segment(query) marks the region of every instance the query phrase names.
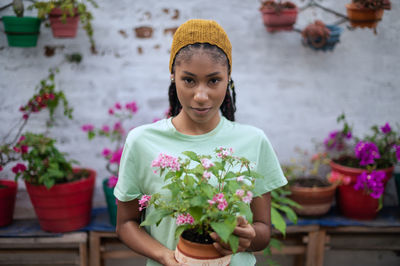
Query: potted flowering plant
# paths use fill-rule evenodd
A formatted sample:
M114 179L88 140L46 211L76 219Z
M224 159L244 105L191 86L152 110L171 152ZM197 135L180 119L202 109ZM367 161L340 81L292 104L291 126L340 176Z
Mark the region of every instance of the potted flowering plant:
M367 27L375 29L378 23L382 18L384 9L389 10L391 9L391 5L390 0L352 0L352 2L346 5L347 13L349 19L352 27Z
M41 20L39 18L30 16L24 16L24 6L22 0L13 0L12 5L15 16L3 16L2 19L4 25L4 29L7 35L7 39L9 46L16 47L35 47L37 44L37 42L40 31Z
M89 39L91 45L91 49L94 54L96 51L95 42L93 38L93 28L91 22L93 19L92 13L88 10L88 6L85 2L89 3L96 8L98 7L97 3L93 0L51 0L49 1L35 1L33 5L29 8L36 8L38 11L38 18L44 19L48 16L50 21L50 25L52 29L53 36L57 38L74 38L77 32L79 19L81 21Z
M398 133L392 129L389 123L379 126L375 125L371 127L372 134L364 136L363 138L353 136L351 126L347 123L344 113L338 117L337 121L344 124L342 129L331 132L329 136L324 142L325 147L331 159L330 164L334 178L346 182L339 186L339 205L344 215L352 218L365 219L372 219L376 216L377 212L382 206L383 195L386 183L392 175L394 166L400 159L400 137Z
M292 30L297 18L298 10L297 6L293 2L287 1L283 2L280 0L276 1L272 0L263 0L261 4L260 10L262 14L264 24L268 32L272 32L286 30Z
M54 111L62 102L64 106L64 115L71 119L72 117L72 108L69 107L68 102L62 90L56 90L54 79L57 70L50 69L48 77L40 81L40 83L36 88L36 92L28 101L28 102L19 109L22 113L20 120L15 124L3 138L0 144L0 171L3 176L7 176L6 170L8 165L15 163L11 170L16 175L27 170L26 164L21 163L22 157L29 152L28 146L21 143L25 137L23 136L24 130L31 116L44 110L49 110L49 118L46 125L50 126L54 124ZM12 220L15 203L15 199L17 191L17 183L13 181L4 179L0 181L0 204L2 211L0 214L0 226L4 226L10 224Z
M323 51L332 50L339 41L339 38L342 30L340 27L333 25L325 25L321 20L316 20L315 22L310 24L301 32L303 39L303 44L307 45L315 50L321 50Z
M329 160L326 153L317 153L311 156L307 151L297 148L296 151L302 156L297 160L293 159L291 164L288 164L283 167L285 175L288 179L288 185L291 193L288 197L300 205L300 208L293 208L298 215L305 216L320 216L326 214L330 209L334 199L337 185L336 181L327 178L329 169Z
M100 129L91 124L86 124L82 126L82 130L87 133L88 139L92 141L96 136L108 138L113 145L112 149L111 147L103 148L102 155L106 161L106 170L109 172L110 176L103 180L103 190L105 195L111 225L116 225L116 214L117 212L116 199L113 192L118 179L119 166L123 148L123 142L125 139L127 132L125 129L127 121L132 119L133 115L137 113L138 109L136 102L132 101L127 103L123 106L118 102L114 104L114 106L108 109L108 114L115 120L110 127L110 125L104 124Z

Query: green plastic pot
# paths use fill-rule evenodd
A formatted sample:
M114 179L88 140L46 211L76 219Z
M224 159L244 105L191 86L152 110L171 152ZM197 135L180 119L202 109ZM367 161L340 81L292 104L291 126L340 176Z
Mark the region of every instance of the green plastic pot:
M108 179L104 179L106 180L103 180L103 190L105 195L107 206L108 211L109 215L109 219L110 223L114 226L116 226L117 207L116 203L116 199L113 193L114 193L114 187L111 188L107 186Z
M16 47L34 47L37 45L37 41L40 30L41 20L35 17L25 17L7 16L3 16L2 18L4 26L5 32L6 32L9 46Z

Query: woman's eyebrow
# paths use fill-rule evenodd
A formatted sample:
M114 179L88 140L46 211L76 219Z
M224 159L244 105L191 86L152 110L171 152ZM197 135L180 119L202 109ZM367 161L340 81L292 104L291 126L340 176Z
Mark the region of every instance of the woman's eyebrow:
M211 73L207 75L205 76L208 77L209 77L220 74L220 72L218 71L216 72ZM183 71L185 74L195 77L196 75L192 73L187 71Z

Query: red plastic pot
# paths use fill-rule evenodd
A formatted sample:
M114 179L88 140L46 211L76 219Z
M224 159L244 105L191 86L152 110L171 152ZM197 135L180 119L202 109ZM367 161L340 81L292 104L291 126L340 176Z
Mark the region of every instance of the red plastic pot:
M338 202L339 208L342 214L347 217L355 219L365 220L369 220L373 219L377 216L378 212L379 201L371 196L366 194L361 190L355 190L353 187L356 182L357 178L365 169L358 168L354 168L341 165L331 161L330 165L332 169L332 172L336 172L342 175L350 177L351 181L348 185L340 185L338 188ZM394 167L389 167L391 168L379 169L385 171L386 177L384 181L385 185L391 177L393 173Z
M12 222L15 204L17 189L17 183L13 181L7 180L0 180L0 185L6 187L0 188L0 227L9 225Z
M76 230L85 226L90 222L92 204L93 188L94 188L96 172L90 169L84 169L90 172L89 177L81 180L68 183L54 185L52 188L48 189L43 185L33 185L27 182L25 182L29 196L33 205L41 227L45 231L62 233ZM75 173L81 169L74 169Z
M283 9L278 13L274 10L276 9L266 8L265 7L260 10L261 11L264 24L266 27L268 32L280 31L285 30L292 30L297 18L298 10L297 8L289 9Z
M76 35L78 27L79 19L79 14L78 16L76 11L74 15L75 16L70 16L69 12L67 12L67 15L64 21L62 18L63 12L60 8L55 8L50 12L49 16L50 24L52 31L54 37L59 38L74 38Z

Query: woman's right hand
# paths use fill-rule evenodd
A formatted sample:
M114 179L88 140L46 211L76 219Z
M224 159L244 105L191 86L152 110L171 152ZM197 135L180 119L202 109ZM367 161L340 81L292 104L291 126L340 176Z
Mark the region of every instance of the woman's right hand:
M186 264L180 263L175 259L174 251L170 250L164 255L164 256L162 264L166 266L186 266Z

